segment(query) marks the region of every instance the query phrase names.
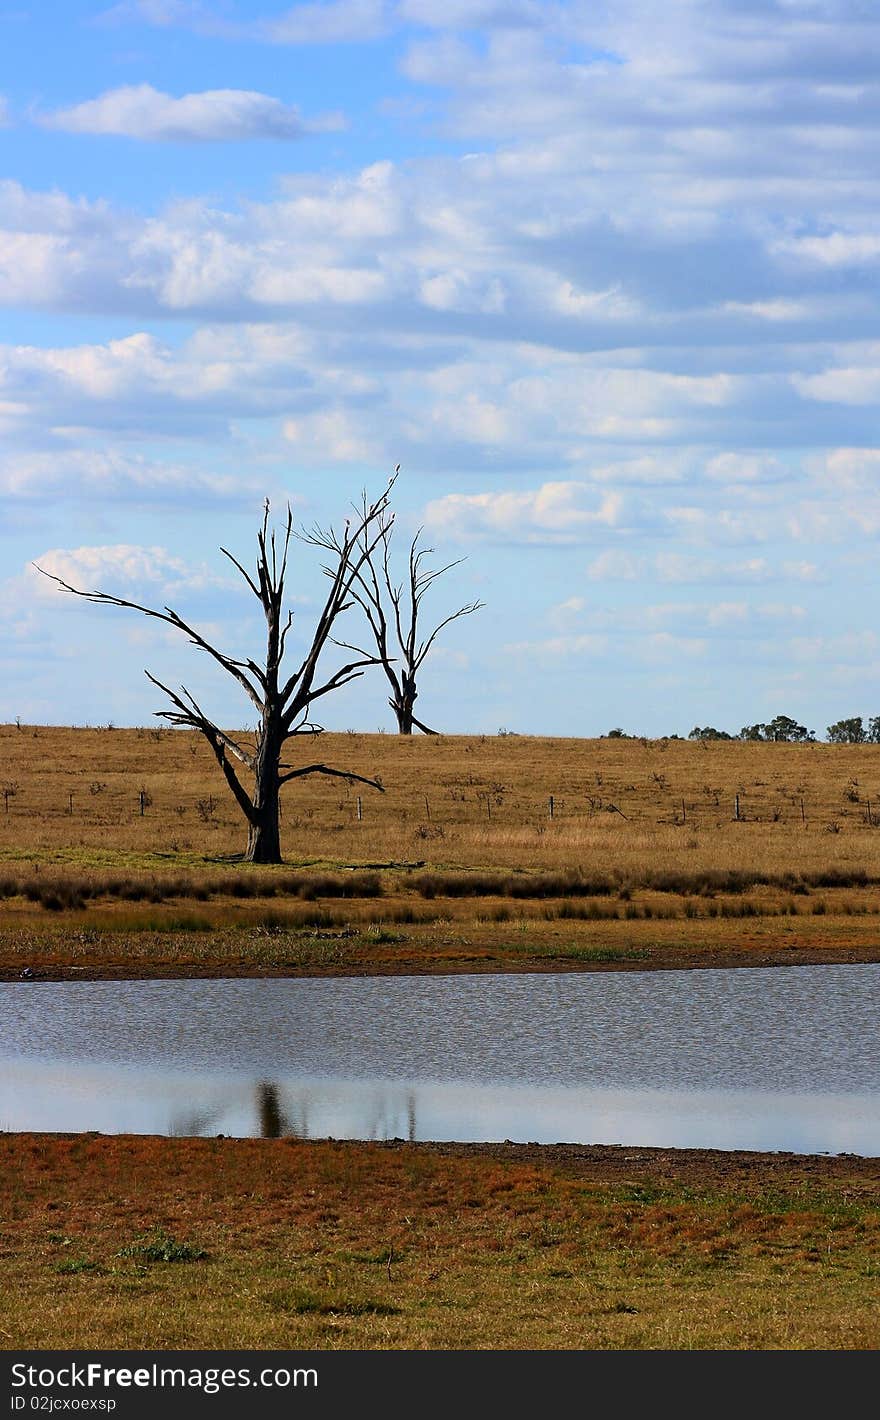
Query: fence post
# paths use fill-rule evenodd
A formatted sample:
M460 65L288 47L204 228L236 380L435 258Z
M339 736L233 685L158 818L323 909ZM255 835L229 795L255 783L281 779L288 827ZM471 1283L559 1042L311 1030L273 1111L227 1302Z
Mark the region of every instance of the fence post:
M738 821L740 820L740 797L738 793L735 796L735 820Z
M145 796L144 791L142 788L139 792L139 799L140 815L144 817L145 809Z
M358 821L362 820L362 796L357 796L357 817Z
M551 794L549 797L549 818L552 820L554 817L554 796Z

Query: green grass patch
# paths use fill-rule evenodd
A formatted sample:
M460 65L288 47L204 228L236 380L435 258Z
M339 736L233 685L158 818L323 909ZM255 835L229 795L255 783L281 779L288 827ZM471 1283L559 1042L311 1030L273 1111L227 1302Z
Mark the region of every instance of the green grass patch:
M602 963L641 961L648 959L651 954L649 950L637 948L620 948L601 946L582 946L573 944L566 947L554 947L552 954L555 959Z
M178 1240L160 1230L154 1230L121 1249L118 1255L150 1263L187 1263L202 1260L208 1256L206 1250Z

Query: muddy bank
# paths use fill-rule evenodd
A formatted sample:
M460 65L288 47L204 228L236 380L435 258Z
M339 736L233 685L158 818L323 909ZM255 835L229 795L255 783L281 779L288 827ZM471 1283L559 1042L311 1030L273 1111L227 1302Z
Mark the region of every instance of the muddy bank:
M880 942L876 946L782 947L775 949L751 946L742 950L660 948L635 952L584 960L577 957L518 954L510 959L494 951L483 954L469 951L366 957L357 961L259 962L222 957L194 962L183 955L177 960L170 956L152 961L93 957L84 961L81 950L67 956L62 948L55 948L52 961L41 961L37 956L0 959L0 981L124 980L335 977L517 973L564 973L759 968L880 962Z

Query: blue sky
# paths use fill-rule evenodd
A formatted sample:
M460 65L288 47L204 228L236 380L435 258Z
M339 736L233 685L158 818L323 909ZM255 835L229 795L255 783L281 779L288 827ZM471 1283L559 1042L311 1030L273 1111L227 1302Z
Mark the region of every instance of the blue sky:
M59 0L39 5L0 0L0 720L145 724L162 702L142 671L188 685L222 724L248 722L235 688L166 627L64 596L32 571L36 561L76 584L179 610L229 649L259 650L262 629L218 547L251 561L263 498L304 524L341 522L363 488L377 493L397 462L397 554L419 528L442 560L467 559L432 589L435 618L478 598L486 608L448 628L425 666L419 711L448 732L686 734L697 722L731 730L785 712L820 733L840 716L880 714L877 545L880 532L878 120L880 109L880 16L863 0L445 0L323 0L291 6L263 0ZM327 728L393 728L382 677L370 674L321 707ZM322 580L310 548L296 545L291 583L300 645L307 639Z

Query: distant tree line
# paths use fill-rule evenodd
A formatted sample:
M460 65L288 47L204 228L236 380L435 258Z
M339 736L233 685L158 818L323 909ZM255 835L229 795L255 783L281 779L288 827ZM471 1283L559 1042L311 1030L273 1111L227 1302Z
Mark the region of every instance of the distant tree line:
M738 734L733 734L712 726L695 726L686 737L690 740L802 743L818 742L816 733L787 715L778 715L765 724L760 722L742 727ZM827 743L848 744L880 743L880 714L865 721L861 715L842 719L827 727L826 737ZM627 734L622 728L616 728L609 731L606 738L639 738ZM675 734L667 737L674 740L683 738Z

